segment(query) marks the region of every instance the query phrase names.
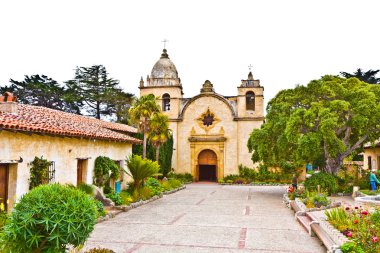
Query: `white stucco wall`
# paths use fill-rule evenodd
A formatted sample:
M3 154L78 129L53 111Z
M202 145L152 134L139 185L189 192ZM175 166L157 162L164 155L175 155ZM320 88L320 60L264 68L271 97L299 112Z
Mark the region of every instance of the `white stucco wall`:
M33 161L35 156L39 157L43 156L47 160L55 162L55 181L63 184L70 183L76 185L77 181L77 158L88 158L87 175L85 179L86 183L91 184L92 181L95 158L99 156L106 156L114 160L122 160L123 167L125 158L132 153L132 147L131 143L104 141L74 138L60 137L55 137L44 135L38 135L34 134L30 135L16 132L0 131L0 160L18 160L21 156L24 162L10 166L10 170L17 170L17 179L15 192L17 197L19 197L27 192L29 188L30 166L28 164Z

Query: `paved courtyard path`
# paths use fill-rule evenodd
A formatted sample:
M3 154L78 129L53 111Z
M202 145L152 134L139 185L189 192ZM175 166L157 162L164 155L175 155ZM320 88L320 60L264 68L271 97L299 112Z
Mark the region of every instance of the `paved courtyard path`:
M95 229L86 244L86 248L101 247L112 249L117 253L148 252L166 253L171 252L200 252L234 252L238 253L253 252L288 252L317 253L326 251L317 238L309 236L305 230L294 220L294 213L285 207L281 200L285 187L271 186L223 186L215 184L205 184L197 183L188 185L186 189L159 199L148 204L118 215L114 218L96 225Z

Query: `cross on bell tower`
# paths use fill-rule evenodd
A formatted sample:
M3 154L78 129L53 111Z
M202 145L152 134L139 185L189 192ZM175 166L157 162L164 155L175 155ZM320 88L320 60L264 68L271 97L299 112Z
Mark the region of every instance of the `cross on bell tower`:
M165 39L162 41L164 44L164 49L166 49L166 43L169 42L167 39Z

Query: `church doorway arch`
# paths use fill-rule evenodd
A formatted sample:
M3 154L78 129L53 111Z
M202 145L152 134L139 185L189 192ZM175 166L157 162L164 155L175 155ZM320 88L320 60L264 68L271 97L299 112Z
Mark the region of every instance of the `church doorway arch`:
M204 149L206 150L201 151L198 156L198 169L199 181L210 181L215 182L217 179L217 162L218 164L217 156L215 152L209 149Z

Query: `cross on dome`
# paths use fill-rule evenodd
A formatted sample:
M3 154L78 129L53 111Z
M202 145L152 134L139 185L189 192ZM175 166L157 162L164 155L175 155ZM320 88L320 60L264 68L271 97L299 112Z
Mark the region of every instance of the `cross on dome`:
M162 41L164 44L164 49L166 49L166 43L169 42L167 39L165 39Z

